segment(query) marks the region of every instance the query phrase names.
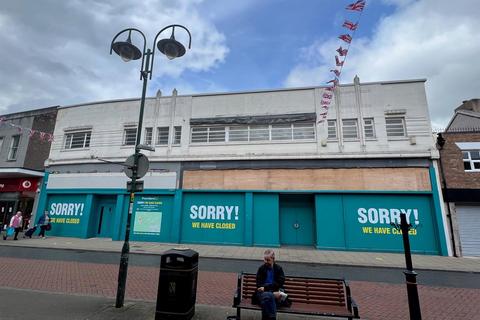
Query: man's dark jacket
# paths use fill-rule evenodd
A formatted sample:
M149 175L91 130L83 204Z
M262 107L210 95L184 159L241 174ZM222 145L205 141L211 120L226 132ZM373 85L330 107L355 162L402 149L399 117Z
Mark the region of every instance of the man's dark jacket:
M273 265L273 284L266 284L267 274L267 270L268 268L266 264L261 265L259 268L256 275L256 288L263 287L265 292L275 292L284 287L285 277L284 272L281 266L275 263ZM252 304L259 304L257 293L255 292L252 297Z

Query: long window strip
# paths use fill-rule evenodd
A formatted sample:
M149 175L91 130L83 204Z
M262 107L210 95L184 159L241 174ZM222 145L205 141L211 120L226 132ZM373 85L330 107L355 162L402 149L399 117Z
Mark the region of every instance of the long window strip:
M292 125L290 124L281 124L277 125L272 125L271 128L271 139L274 140L292 140Z

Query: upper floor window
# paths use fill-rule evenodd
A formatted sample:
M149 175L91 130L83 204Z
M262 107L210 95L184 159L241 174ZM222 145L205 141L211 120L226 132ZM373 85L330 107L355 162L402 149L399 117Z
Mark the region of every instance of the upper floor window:
M152 145L153 137L153 128L151 127L147 127L145 128L144 143L146 145Z
M174 145L178 145L181 144L181 135L182 127L180 126L174 126L174 139L173 143Z
M406 137L405 118L403 117L387 117L386 120L386 127L387 137Z
M88 148L90 145L91 135L91 131L89 130L85 130L87 131L67 132L65 134L65 138L64 149L75 149Z
M134 145L136 144L137 127L125 127L124 130L124 134L123 145L129 145L127 146Z
M367 139L375 138L375 132L374 119L372 118L364 118L364 134Z
M228 140L234 142L248 141L249 139L249 127L247 126L230 126L229 129L229 135Z
M4 137L0 137L0 153L2 150L4 139Z
M169 127L158 127L157 130L157 137L156 144L159 145L168 145L169 137Z
M291 124L253 125L237 125L225 127L192 127L191 143L222 142L245 142L278 141L307 140L311 140L315 139L315 123L289 123Z
M358 139L358 124L357 119L343 119L342 122L342 126L343 138L346 139Z
M474 151L463 151L462 150L464 167L465 171L480 171L480 153L479 149Z
M8 160L16 160L17 154L18 149L20 140L20 135L14 135L16 136L12 136L12 138L11 142L8 156Z
M333 140L337 139L337 131L336 120L329 120L327 121L328 127L328 137L327 139Z
M269 125L255 125L253 126L249 126L249 141L266 141L270 140L270 134L269 129L270 131Z
M315 133L314 124L310 123L294 123L292 127L293 133L293 139L296 140L310 140L315 139Z

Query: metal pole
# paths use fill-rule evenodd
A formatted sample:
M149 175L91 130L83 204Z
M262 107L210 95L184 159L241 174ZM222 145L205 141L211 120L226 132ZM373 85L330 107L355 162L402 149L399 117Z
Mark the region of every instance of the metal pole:
M406 266L407 270L404 271L405 276L406 280L408 300L409 305L410 317L411 320L422 320L421 313L418 292L417 283L416 281L417 273L413 271L413 268L411 254L409 239L409 234L408 234L410 226L407 222L405 213L400 213L401 223L400 227L401 227L404 249Z
M137 128L135 149L134 158L134 162L132 168L132 173L131 184L132 188L130 193L129 206L127 216L125 239L122 249L119 269L116 302L115 308L123 308L126 285L128 266L129 255L130 249L129 244L131 220L135 196L135 190L137 178L138 162L140 151L138 147L141 141L141 137L146 91L148 78L150 58L151 52L149 48L145 54L146 58L145 69L141 71L143 79L143 86L141 100L139 119Z

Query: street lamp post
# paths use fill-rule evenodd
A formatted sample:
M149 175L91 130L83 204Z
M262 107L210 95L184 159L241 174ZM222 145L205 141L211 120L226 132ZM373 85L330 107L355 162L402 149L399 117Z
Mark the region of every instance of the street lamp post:
M153 64L155 52L155 44L159 51L164 54L171 60L182 56L186 53L186 49L180 42L176 41L174 34L176 27L184 29L188 33L189 39L188 49L191 45L191 35L188 29L181 25L174 24L167 26L159 31L155 37L153 44L153 50L149 49L146 50L146 37L140 30L133 28L128 28L121 31L113 38L110 48L110 55L113 51L121 57L125 62L142 59L140 78L143 82L142 92L139 117L136 135L135 151L133 157L133 163L130 167L131 173L131 183L128 187L130 194L124 243L122 249L119 269L116 302L116 308L121 308L124 304L124 300L128 267L129 254L130 250L129 244L131 220L135 195L136 191L141 190L141 185L139 180L143 175L139 175L139 161L140 157L146 157L140 153L141 147L141 137L145 99L148 78L152 77ZM131 37L132 32L139 33L143 39L143 52L132 44ZM157 39L162 32L171 28L172 32L170 38L163 39L157 42ZM129 32L126 41L115 41L120 35Z

